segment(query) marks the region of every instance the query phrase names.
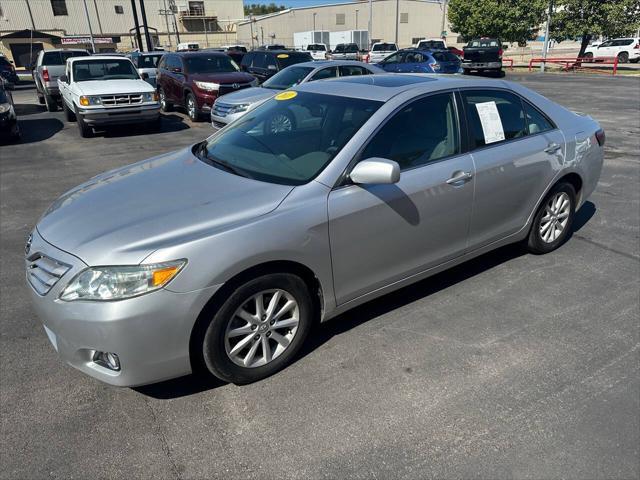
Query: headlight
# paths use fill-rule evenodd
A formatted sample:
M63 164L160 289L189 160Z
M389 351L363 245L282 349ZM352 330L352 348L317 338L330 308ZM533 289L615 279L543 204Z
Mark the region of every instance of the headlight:
M211 91L215 91L219 90L220 86L219 84L211 82L204 82L196 81L194 82L199 89Z
M157 92L150 92L148 93L144 93L143 96L143 101L146 102L156 102L158 101L158 97Z
M102 105L100 97L96 96L80 96L79 101L79 102L81 106Z
M257 87L259 84L259 82L257 78L254 78L250 83L251 86L253 87Z
M11 104L9 103L1 103L0 106L0 113L4 113L10 110L11 108Z
M241 105L236 105L230 108L228 112L228 114L235 113L243 112L247 110L250 106L250 104L239 104Z
M118 266L90 267L77 274L70 282L61 294L59 298L64 301L84 300L91 301L107 301L120 300L137 296L152 292L161 288L170 282L186 264L186 260L178 260L164 263L129 266Z

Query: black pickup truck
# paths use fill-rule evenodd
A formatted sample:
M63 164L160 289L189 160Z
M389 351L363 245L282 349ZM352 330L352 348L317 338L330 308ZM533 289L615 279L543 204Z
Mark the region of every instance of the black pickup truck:
M503 76L502 65L503 46L500 40L493 38L480 38L478 39L472 39L463 49L463 60L461 65L463 69L464 74L468 74L473 71L494 73L497 76Z

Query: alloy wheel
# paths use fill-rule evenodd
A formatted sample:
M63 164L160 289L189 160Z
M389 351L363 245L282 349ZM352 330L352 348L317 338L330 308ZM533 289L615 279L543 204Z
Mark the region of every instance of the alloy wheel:
M552 243L558 239L563 233L567 225L570 214L571 206L571 202L569 196L566 192L559 192L548 201L545 208L545 212L540 221L539 233L542 240L546 243Z
M291 131L293 127L291 118L289 116L282 113L278 113L271 119L270 126L270 133L276 133L287 132Z
M187 106L188 114L191 119L195 119L196 117L196 107L194 98L191 96L189 96L187 102Z
M236 311L227 326L224 338L225 350L230 360L237 365L247 368L254 368L268 364L283 353L290 345L297 332L300 318L300 308L294 296L282 289L272 289L259 292L246 300Z

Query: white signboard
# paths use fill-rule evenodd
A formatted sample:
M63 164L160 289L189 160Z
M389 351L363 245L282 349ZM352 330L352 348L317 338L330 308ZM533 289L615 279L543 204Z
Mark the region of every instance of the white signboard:
M91 38L87 36L88 37L62 37L61 43L64 45L75 44L91 44ZM94 44L108 44L113 43L113 39L110 37L94 37Z
M504 130L495 101L488 102L480 103L475 104L477 110L484 134L485 144L494 143L505 139Z

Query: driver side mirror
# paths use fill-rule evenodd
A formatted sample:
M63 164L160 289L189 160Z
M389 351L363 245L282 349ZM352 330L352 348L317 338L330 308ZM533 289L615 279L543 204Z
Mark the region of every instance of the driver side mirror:
M68 83L68 77L65 75L61 75L58 79L59 82Z
M396 184L400 179L400 168L398 163L394 161L386 159L373 157L360 162L354 167L349 176L351 181L356 184L367 184L371 185L378 184Z

